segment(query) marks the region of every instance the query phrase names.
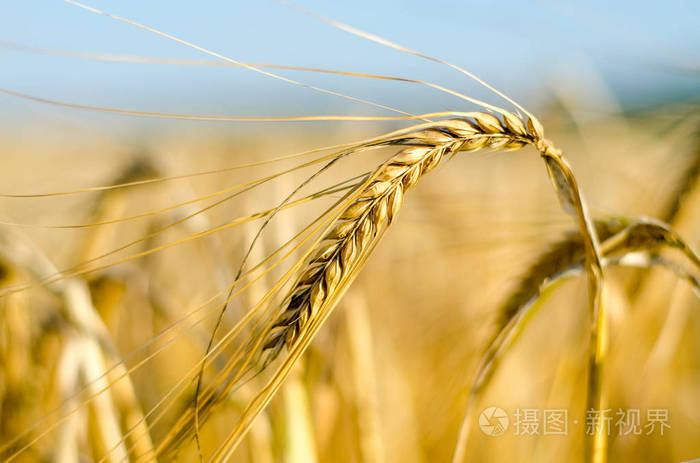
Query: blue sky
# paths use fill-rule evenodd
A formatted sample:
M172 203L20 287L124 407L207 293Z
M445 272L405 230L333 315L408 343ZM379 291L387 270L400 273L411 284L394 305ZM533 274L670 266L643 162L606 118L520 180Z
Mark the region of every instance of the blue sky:
M582 75L596 75L624 104L700 96L700 1L635 2L499 1L370 1L330 2L303 0L303 6L391 40L463 66L508 93L529 104L536 104L560 78L577 80ZM0 87L50 98L88 104L156 111L249 115L299 114L305 111L322 112L377 113L372 109L270 79L245 69L105 62L60 56L47 56L0 46ZM498 101L469 80L448 68L357 38L273 1L240 1L122 0L118 2L88 1L90 5L147 24L238 60L330 68L435 81L467 94ZM0 41L29 46L67 50L169 58L210 59L204 54L133 27L83 10L59 0L0 0ZM470 109L462 102L416 86L295 72L278 71L291 78L415 112L448 109ZM13 101L10 96L0 96L0 105L15 110L31 103Z

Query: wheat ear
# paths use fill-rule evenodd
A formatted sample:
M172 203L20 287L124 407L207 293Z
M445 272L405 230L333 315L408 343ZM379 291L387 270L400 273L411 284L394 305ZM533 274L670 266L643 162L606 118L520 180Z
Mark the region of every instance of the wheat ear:
M473 414L477 399L492 377L499 362L542 305L544 291L553 289L564 277L580 273L585 266L584 247L580 234L571 232L567 238L554 245L533 264L514 293L508 298L501 311L497 333L492 339L481 359L472 383L463 425L460 443L463 454L474 418ZM605 266L614 265L645 268L656 266L664 267L691 285L700 298L700 282L685 268L655 255L639 256L639 252L651 253L663 247L679 250L690 264L700 271L700 259L695 251L674 231L667 224L648 218L629 219L625 218L614 218L607 220L596 220L595 224L602 241L600 251L603 258L600 262Z
M355 147L353 151L361 151L370 147L400 145L409 145L375 169L340 205L328 220L329 224L298 267L300 276L291 287L261 337L259 343L263 359L263 368L276 359L286 346L289 353L260 393L252 400L236 426L212 457L212 461L223 461L231 455L249 428L254 418L269 402L289 373L291 366L306 348L315 334L366 261L397 214L407 190L416 184L422 175L436 167L445 156L451 156L461 151L473 151L484 148L501 149L515 149L531 144L536 146L541 139L541 133L530 129L538 124L528 121L527 129L524 122L513 114L501 112L502 120L489 113L460 113L461 118L429 122L372 139Z
M494 116L484 113L473 113L472 120L458 119L442 121L434 126L385 143L414 145L401 151L376 169L357 196L340 214L336 222L323 238L315 252L307 261L301 270L301 274L284 299L281 312L265 340L262 350L266 352L264 366L274 360L284 347L294 344L309 321L326 301L334 298L334 292L352 278L358 263L366 259L376 238L392 223L402 204L405 193L425 174L435 168L445 156L451 156L460 151L472 151L484 148L515 149L536 142L537 135L528 131L522 121L514 115L505 115L502 122Z

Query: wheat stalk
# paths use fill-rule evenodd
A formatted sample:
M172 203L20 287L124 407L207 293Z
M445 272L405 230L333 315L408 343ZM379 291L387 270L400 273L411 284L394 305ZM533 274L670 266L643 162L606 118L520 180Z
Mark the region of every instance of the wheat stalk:
M346 328L352 377L353 392L355 400L355 407L356 423L361 461L368 463L380 463L387 461L385 446L382 436L382 424L379 409L379 400L377 396L377 381L375 375L374 355L368 304L363 292L357 291L347 295L344 304L348 310L345 310L345 324Z

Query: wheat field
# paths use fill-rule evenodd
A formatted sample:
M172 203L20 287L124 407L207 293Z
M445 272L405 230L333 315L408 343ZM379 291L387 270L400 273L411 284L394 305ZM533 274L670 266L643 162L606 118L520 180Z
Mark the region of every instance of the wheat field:
M687 462L700 458L700 117L694 93L663 87L657 100L625 102L592 66L566 64L561 78L521 85L497 72L473 74L469 56L449 62L393 41L383 33L283 2L264 8L282 41L288 27L308 27L309 37L339 35L355 42L341 53L328 44L307 45L309 58L321 50L327 63L272 61L284 51L254 43L255 15L240 13L249 46L216 47L196 36L158 25L189 11L192 25L213 15L209 11L176 5L162 16L145 14L135 5L86 4L56 1L72 19L61 27L91 30L93 42L63 47L60 34L51 44L0 36L0 48L13 68L62 66L51 79L87 72L124 78L124 87L110 87L109 80L55 87L0 85L5 110L0 139L0 453L1 461L114 462L504 462L508 461ZM373 50L430 65L384 70L372 64ZM228 77L233 93L257 91L253 104L217 96L213 80ZM125 83L149 78L163 79L164 100ZM667 71L697 91L697 73L689 67ZM416 21L417 11L396 11L395 20ZM150 43L166 43L172 52L151 54ZM475 31L472 41L487 44L489 39ZM193 85L192 98L179 85Z

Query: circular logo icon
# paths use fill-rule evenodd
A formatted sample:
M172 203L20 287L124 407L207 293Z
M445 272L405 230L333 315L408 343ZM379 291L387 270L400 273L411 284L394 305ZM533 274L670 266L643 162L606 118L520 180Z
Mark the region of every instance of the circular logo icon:
M479 416L479 426L484 434L494 437L502 435L507 429L509 425L509 419L507 413L501 408L492 406L483 410Z

